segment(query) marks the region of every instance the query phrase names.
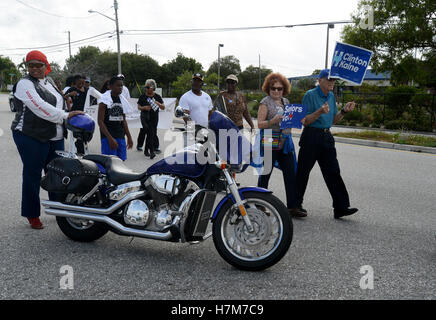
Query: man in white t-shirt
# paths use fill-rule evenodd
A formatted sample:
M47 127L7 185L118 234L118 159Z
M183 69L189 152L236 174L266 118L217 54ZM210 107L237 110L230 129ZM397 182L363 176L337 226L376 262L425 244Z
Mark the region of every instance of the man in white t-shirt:
M197 73L192 76L192 89L184 94L181 98L179 104L185 111L186 113L190 115L191 120L195 122L196 125L200 125L204 127L208 127L208 120L213 108L212 98L205 92L201 90L204 84L203 77L200 73ZM184 119L186 123L188 119Z

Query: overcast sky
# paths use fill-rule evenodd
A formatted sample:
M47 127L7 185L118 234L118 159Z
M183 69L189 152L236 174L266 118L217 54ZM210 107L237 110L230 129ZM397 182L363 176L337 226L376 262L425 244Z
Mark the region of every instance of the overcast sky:
M302 1L286 0L261 1L257 0L183 0L118 0L120 30L125 31L121 38L121 52L135 52L135 44L138 44L139 53L149 55L162 64L174 58L179 52L200 62L206 71L218 55L218 44L222 42L221 56L234 55L239 59L243 71L250 64L258 66L260 56L262 65L288 77L311 74L313 70L324 68L327 36L326 25L289 28L278 28L240 31L184 34L128 35L127 30L194 29L271 26L295 24L350 20L351 14L357 10L358 0L306 0ZM0 54L11 58L16 64L20 62L29 50L16 48L33 48L68 43L67 31L71 31L71 41L79 40L115 30L115 23L100 15L87 13L90 8L114 18L113 0L78 0L74 1L58 0L0 0ZM109 34L84 43L72 45L72 54L77 53L79 46L94 45L103 50L109 49L116 52L116 37L109 38ZM45 48L40 50L45 53L50 61L54 61L63 66L68 55L68 46L61 48ZM336 25L334 29L330 29L329 60L331 59L335 42L340 40L340 33L344 25Z

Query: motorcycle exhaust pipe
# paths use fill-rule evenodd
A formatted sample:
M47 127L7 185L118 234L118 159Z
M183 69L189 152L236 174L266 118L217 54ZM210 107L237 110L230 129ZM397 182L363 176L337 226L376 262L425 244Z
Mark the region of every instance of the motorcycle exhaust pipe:
M51 215L68 218L72 218L88 220L104 223L110 226L116 230L120 233L127 236L131 236L144 238L158 240L167 241L173 238L172 232L168 231L164 233L142 230L135 229L126 227L114 220L105 215L101 215L88 213L73 212L69 211L50 208L46 208L45 211L46 214Z
M100 215L108 215L118 210L131 201L139 198L145 195L147 193L144 191L137 191L139 192L134 192L127 195L119 201L114 204L110 207L106 209L96 208L77 206L65 204L58 202L45 200L41 202L42 206L53 209L58 209L72 211L77 212L90 213Z

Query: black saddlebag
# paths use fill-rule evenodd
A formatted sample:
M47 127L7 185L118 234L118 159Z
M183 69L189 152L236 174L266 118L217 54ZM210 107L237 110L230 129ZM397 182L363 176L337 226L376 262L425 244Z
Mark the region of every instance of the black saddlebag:
M48 192L65 193L73 193L79 195L86 195L98 182L99 171L97 165L92 161L80 159L60 158L56 158L50 162L47 167L47 173L41 180L41 187Z

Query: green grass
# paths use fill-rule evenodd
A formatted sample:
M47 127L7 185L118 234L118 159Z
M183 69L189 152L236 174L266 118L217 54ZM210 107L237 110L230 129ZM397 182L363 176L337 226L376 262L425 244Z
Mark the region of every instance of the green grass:
M436 138L417 135L411 135L396 133L398 134L392 134L376 131L362 131L360 132L347 132L335 133L334 136L349 138L361 139L378 141L394 143L428 147L436 147Z

